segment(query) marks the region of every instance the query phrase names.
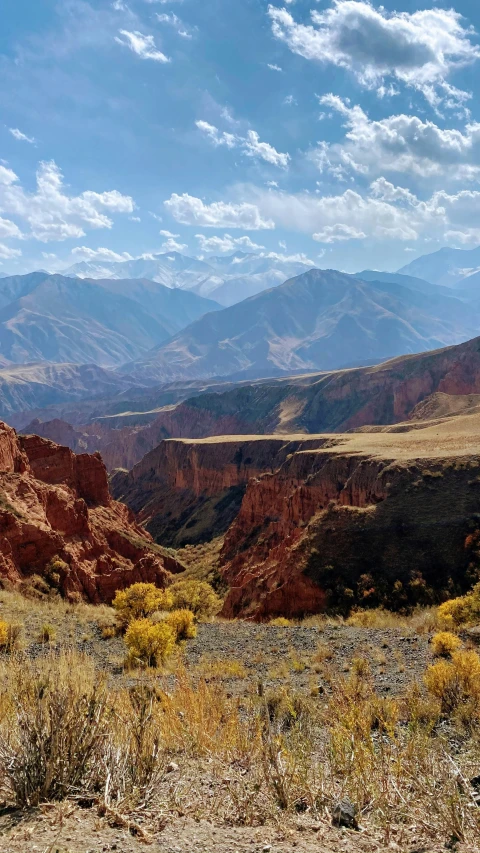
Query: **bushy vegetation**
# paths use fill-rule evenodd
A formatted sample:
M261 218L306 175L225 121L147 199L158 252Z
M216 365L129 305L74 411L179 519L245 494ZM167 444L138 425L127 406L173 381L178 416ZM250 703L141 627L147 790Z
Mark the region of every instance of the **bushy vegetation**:
M440 660L429 667L425 675L425 683L430 693L440 701L442 713L448 716L462 708L465 713L465 717L478 721L480 717L480 656L472 650L460 650L452 652L450 660Z
M112 603L117 615L120 625L125 628L134 620L143 619L158 611L166 611L171 609L173 605L173 598L170 590L161 590L151 583L136 583L124 590L118 590Z
M432 651L435 657L449 657L461 647L461 641L457 636L447 631L437 632L433 637L431 641Z
M125 641L128 651L127 663L131 665L142 664L153 667L159 666L164 663L174 650L177 638L175 629L165 621L154 623L146 618L132 620L128 626L125 635Z
M177 643L184 640L195 638L196 634L195 617L190 610L184 609L175 610L168 614L165 620L166 624L171 627L174 632Z
M194 613L196 619L203 619L208 618L214 615L221 609L222 603L221 599L207 582L191 579L189 580L180 580L172 584L168 590L173 598L173 609L187 609Z
M477 583L470 592L463 596L448 600L439 606L438 611L438 617L447 627L458 627L464 625L474 624L480 622L480 583Z

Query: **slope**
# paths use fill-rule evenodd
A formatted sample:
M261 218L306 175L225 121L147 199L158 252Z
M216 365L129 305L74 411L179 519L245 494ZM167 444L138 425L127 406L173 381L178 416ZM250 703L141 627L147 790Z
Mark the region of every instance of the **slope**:
M445 247L436 252L419 257L399 270L400 274L420 277L432 283L451 287L455 285L468 275L480 269L480 247L472 249L457 249Z

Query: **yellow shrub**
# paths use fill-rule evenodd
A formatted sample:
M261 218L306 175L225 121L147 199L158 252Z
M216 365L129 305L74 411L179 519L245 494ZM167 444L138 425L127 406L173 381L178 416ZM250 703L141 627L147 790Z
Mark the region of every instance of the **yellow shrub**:
M461 642L457 636L447 631L443 631L434 635L431 642L433 653L435 657L447 657L451 656L453 652L457 651L461 647Z
M40 643L51 643L55 642L56 636L56 631L55 627L48 623L45 623L42 627L40 632L39 639Z
M451 660L442 660L428 667L424 678L428 691L440 701L443 713L448 714L454 711L461 705L473 700L477 703L480 699L480 657L475 651L456 651L452 653Z
M290 620L284 617L278 617L267 623L271 626L280 627L288 627L292 624Z
M0 650L12 652L19 649L21 644L20 644L22 629L21 625L9 623L3 620L0 620Z
M438 617L440 622L449 627L459 626L465 624L474 623L480 621L480 584L476 584L470 592L463 596L448 600L439 606L438 611Z
M167 610L171 609L173 603L173 599L169 590L161 590L151 583L136 583L124 590L117 590L115 598L112 604L117 612L118 618L122 626L125 627L133 620L143 619L158 610Z
M176 637L173 628L164 621L154 625L149 619L144 618L131 621L125 634L125 640L129 653L128 659L130 663L140 662L150 666L157 666L165 662L166 658L174 651Z
M194 638L196 635L196 628L194 622L195 618L193 613L189 610L185 609L170 611L165 620L166 624L170 626L175 633L177 643L178 641Z
M206 618L213 615L219 611L222 605L222 601L209 584L203 581L193 580L181 580L174 583L169 587L169 591L173 597L173 609L188 609L194 614L196 618Z

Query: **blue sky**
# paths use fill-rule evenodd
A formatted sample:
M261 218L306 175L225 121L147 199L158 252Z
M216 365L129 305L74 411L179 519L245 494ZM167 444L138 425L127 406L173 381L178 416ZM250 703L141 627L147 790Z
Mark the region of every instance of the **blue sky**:
M421 254L449 245L468 248L480 244L480 5L477 0L432 1L386 0L382 6L358 0L293 0L269 3L265 0L35 0L6 0L0 36L0 259L2 272L22 272L37 268L60 269L80 260L130 257L176 249L193 256L247 249L287 256L298 255L319 266L353 271L361 268L396 269Z

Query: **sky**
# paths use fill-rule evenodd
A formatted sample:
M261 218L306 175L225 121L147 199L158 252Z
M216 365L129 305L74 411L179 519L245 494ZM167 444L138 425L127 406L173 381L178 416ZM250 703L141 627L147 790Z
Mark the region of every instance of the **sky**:
M480 244L480 7L478 0L387 0L381 5L360 0L83 0L4 0L0 40L0 273L13 274L39 269L60 270L80 260L122 260L165 251L200 257L242 250L295 258L323 268L396 270L416 257L448 245L466 249Z

